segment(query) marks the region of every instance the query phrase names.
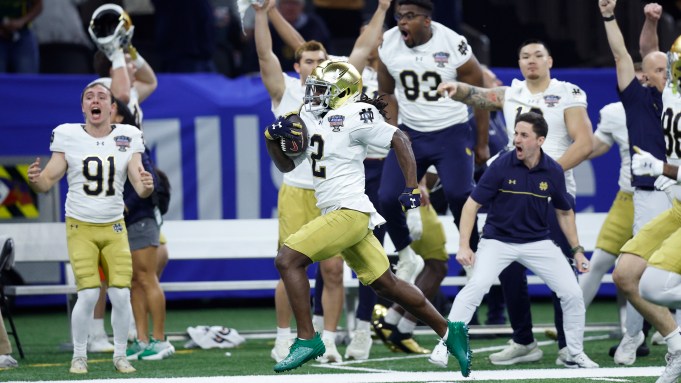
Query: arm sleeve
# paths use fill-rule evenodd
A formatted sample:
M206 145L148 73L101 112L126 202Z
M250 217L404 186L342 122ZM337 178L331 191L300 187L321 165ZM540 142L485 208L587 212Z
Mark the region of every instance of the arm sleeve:
M500 170L500 161L494 161L483 174L480 180L471 193L470 196L473 200L482 205L488 205L495 197L499 192L501 176L504 172Z
M552 202L555 208L562 210L569 210L573 208L571 202L571 198L567 191L565 180L564 172L560 166L556 164L556 165L552 171L552 176L553 182L555 186L551 195Z

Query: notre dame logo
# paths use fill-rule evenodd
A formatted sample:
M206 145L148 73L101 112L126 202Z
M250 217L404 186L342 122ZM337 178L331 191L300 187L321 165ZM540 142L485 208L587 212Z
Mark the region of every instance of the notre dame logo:
M370 109L362 109L359 114L360 118L361 119L363 123L368 123L373 122L374 118L373 111Z
M541 191L546 191L548 188L548 186L547 182L540 182L539 187Z

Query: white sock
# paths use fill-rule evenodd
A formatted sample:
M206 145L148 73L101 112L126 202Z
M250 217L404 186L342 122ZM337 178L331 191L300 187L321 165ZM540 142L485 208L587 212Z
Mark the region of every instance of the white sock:
M664 338L666 342L668 349L669 353L673 353L681 351L681 328L678 327L666 336Z
M616 256L601 249L595 249L590 260L590 268L589 272L579 276L579 284L583 292L584 304L587 308L593 300L599 289L603 275L613 266L616 260Z
M398 330L402 333L409 333L409 334L414 332L416 326L416 322L410 320L404 317L403 317L399 322L397 326Z
M114 337L114 357L126 355L127 337L130 321L130 311L128 307L128 304L130 300L130 288L125 288L109 287L108 294L112 307L111 321Z
M104 336L106 336L106 332L104 326L104 319L102 318L93 318L90 322L89 331L89 335L97 337Z
M402 318L402 314L398 313L396 310L391 307L392 308L389 308L384 318L385 322L389 324L397 325L401 318Z
M325 340L330 340L330 341L335 343L336 335L336 333L337 332L324 330L323 332L322 339Z
M313 326L315 329L319 329L323 330L324 328L324 317L320 315L313 315L312 322L313 322Z
M100 287L77 291L77 300L73 308L71 316L71 329L73 340L73 344L74 350L73 357L87 357L87 344L89 325L92 320L93 311L99 297Z
M366 331L370 331L371 327L371 325L368 321L358 320L357 319L356 326L356 330Z
M276 339L279 340L289 340L291 337L291 329L290 327L284 328L277 327Z

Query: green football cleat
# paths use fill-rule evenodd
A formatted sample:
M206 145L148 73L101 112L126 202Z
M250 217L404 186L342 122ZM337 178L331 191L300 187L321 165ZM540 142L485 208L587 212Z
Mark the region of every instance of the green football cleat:
M274 366L274 371L278 373L294 369L299 367L308 361L323 355L327 351L319 334L315 332L315 336L309 340L304 340L297 338L291 347L289 353L286 358L285 358Z
M471 372L471 363L472 355L470 347L468 332L468 326L462 322L448 322L448 335L445 342L448 352L456 358L461 368L461 372L464 377L468 377Z

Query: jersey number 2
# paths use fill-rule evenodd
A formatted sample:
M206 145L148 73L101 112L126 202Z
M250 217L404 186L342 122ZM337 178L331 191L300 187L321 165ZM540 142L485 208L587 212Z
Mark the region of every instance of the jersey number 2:
M92 183L83 185L85 194L95 196L101 194L104 188L104 165L102 159L94 156L91 156L84 159L83 164L83 176ZM106 180L106 196L111 196L115 195L114 182L115 169L113 156L109 156L105 160L108 164L108 168ZM91 171L91 166L94 165L94 172ZM96 183L95 187L93 188L92 182Z
M324 142L323 138L319 135L315 134L310 139L312 146L313 144L316 148L315 152L310 156L312 160L312 170L313 176L321 178L326 178L326 166L321 166L317 167L317 162L323 158L324 150Z

